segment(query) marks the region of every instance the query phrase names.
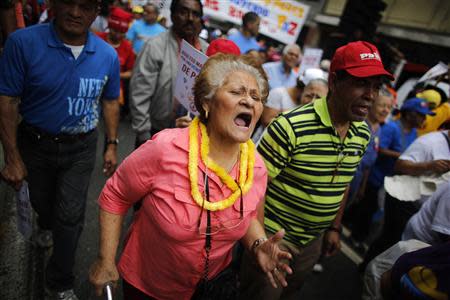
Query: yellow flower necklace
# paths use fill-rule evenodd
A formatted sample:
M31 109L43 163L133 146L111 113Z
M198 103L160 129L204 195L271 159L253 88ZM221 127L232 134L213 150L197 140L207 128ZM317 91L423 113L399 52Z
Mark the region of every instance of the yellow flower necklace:
M221 167L208 157L209 151L209 140L205 125L201 123L196 116L189 127L189 157L188 168L191 187L191 195L197 204L207 210L214 211L223 210L233 205L241 193L240 186L244 195L251 189L253 181L253 172L255 160L254 145L251 139L245 143L240 144L240 159L239 182L239 186L229 174ZM228 198L215 202L210 202L203 198L198 187L198 160L199 154L198 131L199 126L201 133L201 158L206 168L211 169L232 192Z

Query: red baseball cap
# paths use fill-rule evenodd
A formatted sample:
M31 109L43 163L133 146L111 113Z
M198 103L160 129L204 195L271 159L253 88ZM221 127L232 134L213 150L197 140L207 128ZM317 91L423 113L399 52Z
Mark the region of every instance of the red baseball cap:
M132 18L132 14L122 9L117 7L113 7L111 10L110 15L108 21L108 27L121 32L127 32Z
M385 70L378 50L375 46L370 43L363 41L355 41L357 42L352 42L337 49L331 62L330 68L330 72L334 72L340 70L344 70L354 77L386 76L391 80L395 80L392 74Z
M232 41L227 39L221 38L219 38L212 41L206 51L206 54L208 57L213 55L217 53L231 54L239 56L241 54L240 51L239 47Z

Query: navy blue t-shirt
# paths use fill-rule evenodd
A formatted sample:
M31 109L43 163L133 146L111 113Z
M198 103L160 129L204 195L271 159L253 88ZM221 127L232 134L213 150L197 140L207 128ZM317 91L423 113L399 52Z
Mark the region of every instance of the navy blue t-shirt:
M387 122L381 127L379 149L387 149L402 153L408 148L417 137L417 130L414 128L407 134L402 133L402 128L400 120ZM372 168L368 180L371 185L378 188L383 185L385 176L392 176L396 159L389 157L379 155L374 166Z
M420 299L424 300L437 299L449 299L450 293L450 241L446 243L424 248L416 251L404 254L397 260L392 269L391 280L398 299Z
M120 88L120 67L116 51L108 44L93 34L89 32L87 41L80 56L75 59L70 49L64 45L57 35L53 23L48 23L29 27L15 32L9 36L0 60L0 95L12 96L22 98L19 107L20 113L26 122L52 134L63 133L74 134L88 132L97 126L100 113L100 99L107 100L113 100L119 98Z

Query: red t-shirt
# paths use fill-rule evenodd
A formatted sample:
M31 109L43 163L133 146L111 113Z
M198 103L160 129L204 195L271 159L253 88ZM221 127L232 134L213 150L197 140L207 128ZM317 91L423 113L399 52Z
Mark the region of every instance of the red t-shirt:
M118 54L120 65L120 72L124 72L128 71L132 69L135 61L135 55L133 51L131 43L127 40L125 39L120 43L119 47L114 47ZM104 32L98 32L97 35L104 40L107 41L107 37L108 33Z

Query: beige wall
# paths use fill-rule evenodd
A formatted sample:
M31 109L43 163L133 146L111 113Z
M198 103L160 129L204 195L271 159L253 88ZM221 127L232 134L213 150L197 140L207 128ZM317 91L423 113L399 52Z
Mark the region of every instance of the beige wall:
M446 0L384 0L388 5L383 15L382 24L400 26L424 30L428 30L446 34L450 34L450 1ZM340 16L346 4L346 0L328 0L324 7L324 13L331 15Z

